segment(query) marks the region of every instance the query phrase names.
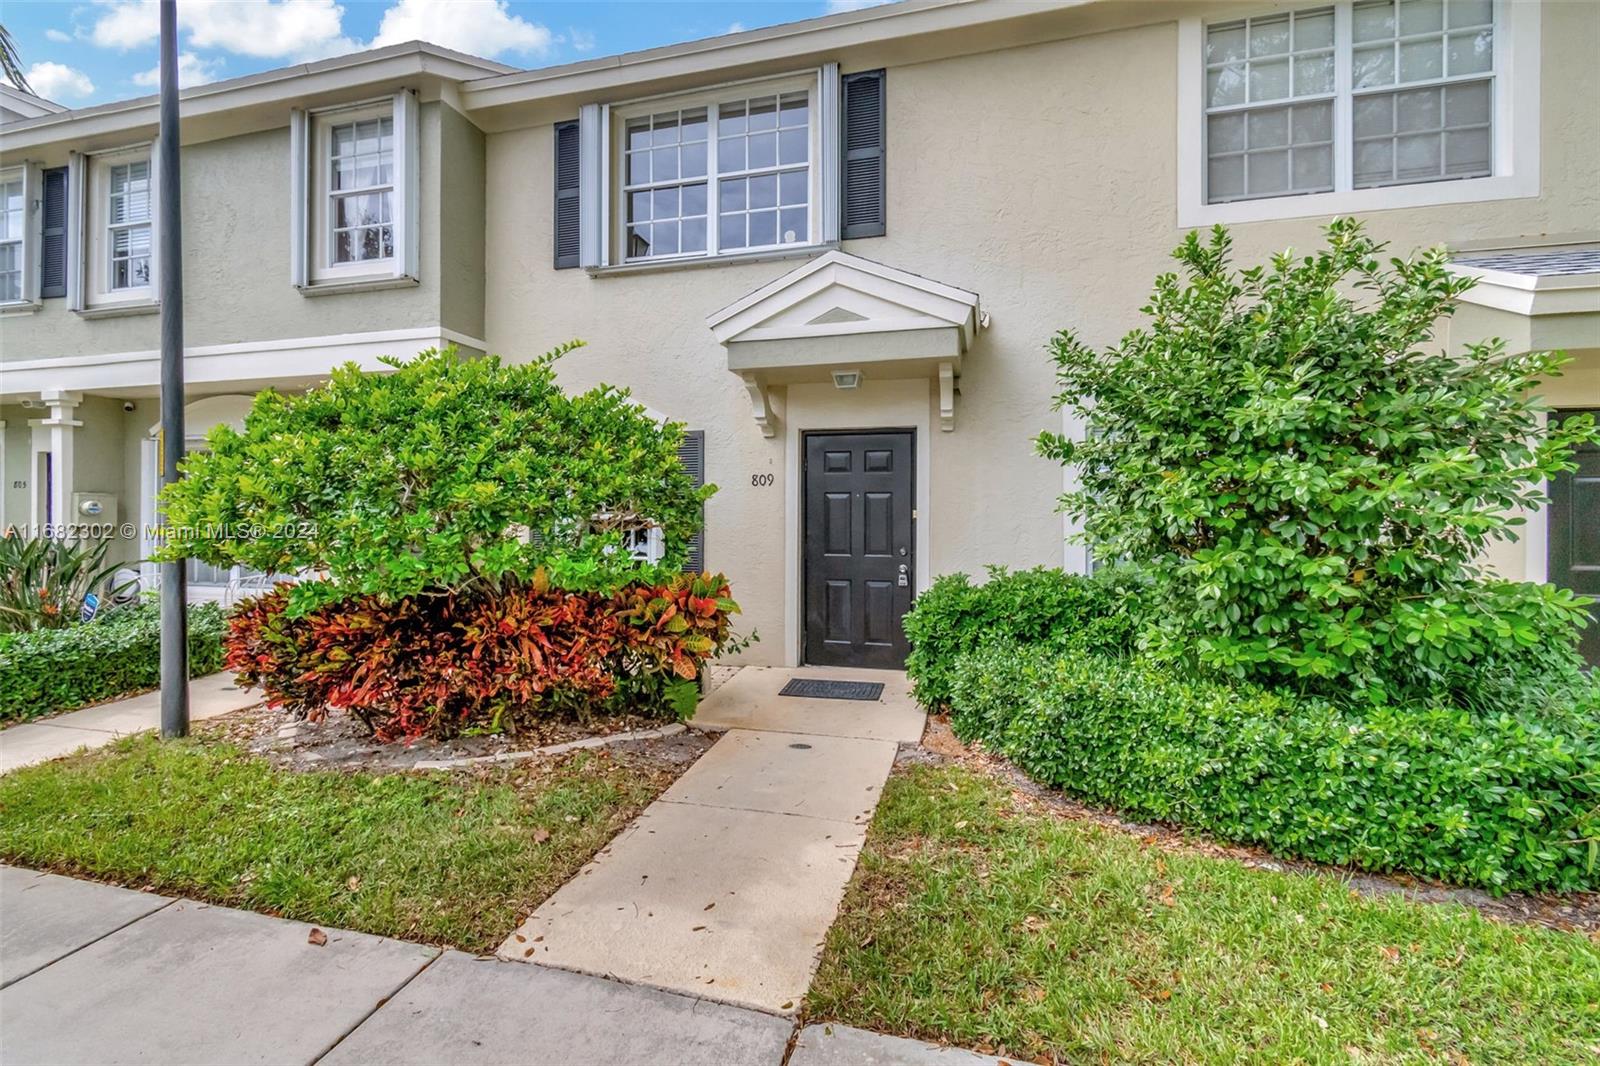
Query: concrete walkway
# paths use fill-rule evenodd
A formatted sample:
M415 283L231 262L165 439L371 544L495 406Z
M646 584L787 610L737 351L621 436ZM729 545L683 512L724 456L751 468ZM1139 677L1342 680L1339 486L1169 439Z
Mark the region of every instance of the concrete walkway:
M798 1009L814 972L824 936L835 916L899 743L919 741L924 721L901 673L747 668L709 695L692 722L698 728L727 730L727 735L505 941L498 954L509 960L527 960L786 1015ZM785 682L796 675L879 681L886 685L881 701L865 702L778 697Z
M557 969L499 961L347 931L324 929L325 943L313 943L309 924L0 866L0 1061L10 1066L69 1063L469 1064L531 1063L600 1064L637 1063L781 1066L792 1038L789 1066L838 1066L848 1063L918 1066L997 1066L999 1060L835 1025L810 1025L795 1034L793 1022L770 1014Z
M120 737L160 727L159 691L154 691L33 722L23 723L0 730L0 773L67 755L80 749L101 747ZM234 688L232 674L221 672L195 679L190 684L191 721L202 720L261 703L262 695Z

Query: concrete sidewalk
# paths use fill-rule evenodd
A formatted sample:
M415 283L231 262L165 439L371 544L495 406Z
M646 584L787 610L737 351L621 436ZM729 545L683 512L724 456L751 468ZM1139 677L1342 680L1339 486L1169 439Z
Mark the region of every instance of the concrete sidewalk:
M154 691L63 714L42 721L22 723L0 731L0 773L67 755L77 750L99 748L118 738L160 727L160 693ZM260 703L262 695L235 688L231 673L219 672L190 681L191 721L204 720Z
M70 1063L470 1064L529 1063L592 1064L638 1063L781 1066L791 1037L795 1047L788 1066L864 1063L912 1066L994 1066L999 1061L836 1025L811 1025L796 1035L792 1021L769 1014L587 975L485 958L336 929L324 929L326 943L311 943L309 924L0 866L0 1060L10 1066Z
M696 727L726 729L726 735L573 879L542 905L500 948L502 958L537 962L783 1014L796 1012L813 975L825 934L834 919L900 741L920 739L924 718L910 698L903 674L747 668L708 697L692 721ZM786 680L798 674L885 682L885 697L877 703L777 697Z

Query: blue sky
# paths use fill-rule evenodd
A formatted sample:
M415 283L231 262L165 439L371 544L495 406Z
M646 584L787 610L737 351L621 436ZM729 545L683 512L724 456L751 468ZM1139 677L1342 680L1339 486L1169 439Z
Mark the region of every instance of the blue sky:
M739 3L720 0L629 0L625 2L535 2L531 0L179 0L181 81L189 86L379 45L420 38L520 67L545 66L798 20L869 5L873 0L771 0ZM157 7L155 0L4 0L3 21L16 43L34 91L73 108L156 91Z

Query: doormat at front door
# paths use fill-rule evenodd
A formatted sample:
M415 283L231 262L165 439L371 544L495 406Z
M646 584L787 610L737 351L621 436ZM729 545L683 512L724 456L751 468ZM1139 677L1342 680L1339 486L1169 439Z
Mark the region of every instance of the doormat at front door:
M833 699L875 701L880 698L884 687L882 683L806 678L794 678L789 681L780 692L780 696Z

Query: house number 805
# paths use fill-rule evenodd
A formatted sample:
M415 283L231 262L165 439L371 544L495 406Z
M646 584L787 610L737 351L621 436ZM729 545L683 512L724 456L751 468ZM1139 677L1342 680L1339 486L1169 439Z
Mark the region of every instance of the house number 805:
M751 475L751 485L754 487L764 487L771 486L774 482L774 474L770 473L759 473Z

